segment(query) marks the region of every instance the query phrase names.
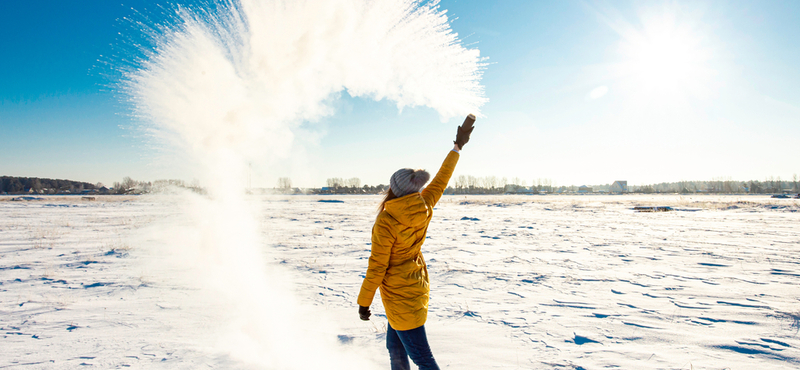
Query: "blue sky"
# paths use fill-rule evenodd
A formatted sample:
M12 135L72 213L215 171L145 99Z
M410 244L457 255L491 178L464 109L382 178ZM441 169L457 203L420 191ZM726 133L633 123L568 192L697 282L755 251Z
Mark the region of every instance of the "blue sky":
M442 1L440 7L448 10L453 30L472 48L489 58L483 81L488 101L455 175L517 177L529 183L541 177L560 185L601 184L623 179L635 184L684 180L789 178L800 171L797 150L800 146L800 31L800 3L793 1L626 2ZM114 90L114 56L121 54L122 37L137 37L125 18L155 7L156 1L86 1L74 2L52 1L1 2L0 10L0 140L0 175L61 178L109 184L126 176L144 180L167 178L192 179L192 174L178 163L159 163L151 145L136 132L127 108ZM318 145L304 147L304 163L277 164L269 173L255 175L255 186L273 186L277 177L290 175L297 186L322 186L328 177L359 177L366 184L386 183L392 172L401 167L436 168L449 148L458 120L442 123L434 111L422 107L398 111L392 102L351 99L345 94L335 103L336 113L315 125L324 133Z

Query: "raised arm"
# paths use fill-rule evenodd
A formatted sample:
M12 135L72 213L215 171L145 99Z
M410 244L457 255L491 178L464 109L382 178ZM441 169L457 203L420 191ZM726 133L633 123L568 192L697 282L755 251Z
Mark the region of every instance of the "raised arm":
M456 145L454 149L450 151L444 161L436 175L427 187L421 191L421 195L427 204L431 205L431 207L435 206L441 197L457 164L460 155Z
M473 124L476 119L474 115L469 114L462 125L458 127L456 140L454 142L454 147L448 155L439 170L437 174L431 182L421 193L426 203L434 207L443 194L455 168L457 162L460 156L460 151L469 140L470 134L474 128Z

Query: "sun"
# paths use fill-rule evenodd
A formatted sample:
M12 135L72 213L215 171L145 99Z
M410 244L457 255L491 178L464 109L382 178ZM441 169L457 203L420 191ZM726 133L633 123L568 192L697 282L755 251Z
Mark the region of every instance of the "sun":
M664 96L676 94L702 96L707 92L707 82L715 74L709 63L712 48L708 43L708 39L700 24L687 17L681 18L675 9L660 8L656 11L645 12L640 18L638 26L629 24L619 28L621 37L618 50L621 60L618 73L635 93L649 95Z

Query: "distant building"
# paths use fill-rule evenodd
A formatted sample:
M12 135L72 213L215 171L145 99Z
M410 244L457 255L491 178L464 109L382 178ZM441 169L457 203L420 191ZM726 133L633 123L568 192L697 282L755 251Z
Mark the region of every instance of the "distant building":
M610 193L626 193L628 192L627 181L623 180L618 180L620 181L615 181L611 186L609 190Z
M532 191L529 187L513 184L507 184L504 188L504 192L507 194L528 194L532 193Z
M580 194L587 193L592 193L593 191L593 189L592 188L585 185L583 185L578 188L578 193L582 193Z

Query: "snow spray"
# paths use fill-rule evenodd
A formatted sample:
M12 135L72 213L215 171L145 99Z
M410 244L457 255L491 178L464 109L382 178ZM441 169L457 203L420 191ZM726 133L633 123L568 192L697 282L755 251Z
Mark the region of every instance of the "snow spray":
M244 361L276 369L345 368L370 368L324 335L302 327L303 318L296 315L298 304L280 272L266 262L267 245L259 229L258 212L245 195L247 171L251 163L268 163L288 156L295 133L300 125L334 113L329 103L345 90L353 97L393 100L400 109L407 106L426 106L436 109L443 121L470 112L477 113L485 100L480 80L484 66L478 50L463 47L437 2L344 0L271 1L244 0L207 3L197 7L176 7L168 24L143 27L142 32L152 39L152 48L142 48L143 55L125 75L123 87L136 114L152 137L184 154L192 163L196 176L208 192L206 196L194 196L186 209L197 231L192 260L203 273L205 287L213 289L221 305L227 307L225 333L219 333L221 349Z

